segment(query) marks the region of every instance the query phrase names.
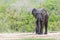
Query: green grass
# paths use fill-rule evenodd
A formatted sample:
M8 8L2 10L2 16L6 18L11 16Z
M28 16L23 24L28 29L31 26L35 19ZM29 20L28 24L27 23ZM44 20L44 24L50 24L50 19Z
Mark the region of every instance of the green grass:
M28 38L26 39L15 39L18 40L56 40L53 38Z

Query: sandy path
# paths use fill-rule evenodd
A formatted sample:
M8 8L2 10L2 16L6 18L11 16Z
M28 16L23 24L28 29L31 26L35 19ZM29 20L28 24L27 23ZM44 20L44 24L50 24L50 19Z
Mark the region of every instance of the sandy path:
M14 39L18 39L31 38L53 38L60 39L60 33L49 33L46 35L37 35L34 33L0 33L0 40L5 40L12 39L10 40Z

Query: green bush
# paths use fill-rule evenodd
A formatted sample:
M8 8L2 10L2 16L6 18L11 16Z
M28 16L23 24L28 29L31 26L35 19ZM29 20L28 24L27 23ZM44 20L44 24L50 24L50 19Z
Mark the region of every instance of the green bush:
M60 1L58 0L46 0L45 4L44 2L42 6L43 7L48 11L49 15L49 23L48 27L49 25L49 30L52 31L60 31L59 29L60 27L60 18L59 20L60 16L59 14L60 14L59 12L60 8L59 9L60 6L56 6L59 5Z
M15 0L13 1L11 0L12 2L10 2L9 1L6 4L4 4L6 2L3 0L5 2L2 5L0 4L0 32L35 32L35 26L37 26L35 25L35 22L36 21L32 14L31 14L32 13L26 10L26 8L22 7L19 8L19 10L20 12L19 13L17 11L11 8L9 5L16 1ZM32 6L36 8L45 8L48 12L49 13L49 23L48 23L48 29L49 31L60 31L59 27L60 28L60 14L59 13L60 13L60 5L59 5L60 1L59 0L47 0L42 4L41 5L39 4L37 2L35 3L35 1L33 0L32 3L30 3L32 7ZM33 3L34 5L32 5ZM8 3L8 5L7 4ZM20 9L21 8L21 10ZM1 1L2 2L2 1ZM38 4L38 5L37 5ZM10 8L9 7L10 7ZM9 9L8 9L9 8Z

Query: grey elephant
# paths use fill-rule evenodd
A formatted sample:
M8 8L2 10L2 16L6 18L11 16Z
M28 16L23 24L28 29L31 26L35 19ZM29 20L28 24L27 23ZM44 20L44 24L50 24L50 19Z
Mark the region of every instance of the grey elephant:
M45 30L44 34L47 34L48 24L49 15L47 11L43 8L38 8L40 9L33 8L32 13L32 14L36 19L36 34L43 34L43 28L45 28Z

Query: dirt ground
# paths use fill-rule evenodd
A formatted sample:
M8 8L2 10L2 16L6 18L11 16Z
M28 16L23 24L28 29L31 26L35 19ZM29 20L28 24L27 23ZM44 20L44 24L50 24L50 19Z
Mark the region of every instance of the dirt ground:
M15 39L19 39L30 38L54 38L58 40L60 40L60 33L49 33L46 35L42 34L44 35L38 35L34 33L0 33L0 40L7 40L11 39L11 40Z

